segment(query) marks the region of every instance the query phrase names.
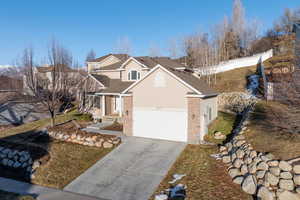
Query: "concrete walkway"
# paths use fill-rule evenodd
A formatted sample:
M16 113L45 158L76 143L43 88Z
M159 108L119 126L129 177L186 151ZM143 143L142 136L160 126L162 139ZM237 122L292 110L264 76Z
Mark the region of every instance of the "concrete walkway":
M147 139L131 137L127 137L122 143L122 144L102 159L71 183L64 188L65 191L78 192L76 193L86 194L97 197L115 200L147 200L151 196L170 168L176 159L186 146L186 144L182 143L158 140Z
M17 181L11 179L1 178L0 176L0 190L17 193L20 194L31 195L35 197L39 200L104 200L106 199L102 199L85 195L76 194L71 192L68 192L56 189L44 187L23 182Z

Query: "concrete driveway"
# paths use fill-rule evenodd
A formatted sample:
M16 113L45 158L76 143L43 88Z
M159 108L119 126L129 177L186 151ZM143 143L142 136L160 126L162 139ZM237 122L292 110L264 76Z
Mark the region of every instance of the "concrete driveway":
M151 196L170 168L176 159L186 146L186 144L182 143L158 140L131 137L127 137L119 147L114 150L101 160L64 188L64 190L77 193L85 194L101 198L115 200L147 200Z

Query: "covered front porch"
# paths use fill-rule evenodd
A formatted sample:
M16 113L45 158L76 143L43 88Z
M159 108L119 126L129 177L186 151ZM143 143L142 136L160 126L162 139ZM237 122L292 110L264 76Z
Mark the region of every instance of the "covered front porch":
M95 117L99 119L110 118L118 118L122 117L122 109L123 99L121 94L115 93L95 93L93 94L88 94L87 97L88 106Z

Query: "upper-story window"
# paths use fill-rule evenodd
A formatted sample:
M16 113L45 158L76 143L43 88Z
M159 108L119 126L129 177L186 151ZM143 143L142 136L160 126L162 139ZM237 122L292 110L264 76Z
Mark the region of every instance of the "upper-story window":
M136 71L137 70L133 70L129 72L128 75L128 80L139 80L140 78L140 72Z

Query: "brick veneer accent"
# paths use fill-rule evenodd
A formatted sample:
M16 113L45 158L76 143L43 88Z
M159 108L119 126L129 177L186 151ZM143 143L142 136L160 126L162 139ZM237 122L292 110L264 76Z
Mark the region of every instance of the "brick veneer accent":
M200 122L200 107L201 99L199 98L193 97L189 97L187 98L188 108L188 143L191 144L199 144L200 138L200 133L201 129Z
M124 119L123 126L123 130L124 134L128 136L132 136L133 134L133 116L132 112L133 108L133 100L132 96L125 96L124 99L124 106L123 121Z

